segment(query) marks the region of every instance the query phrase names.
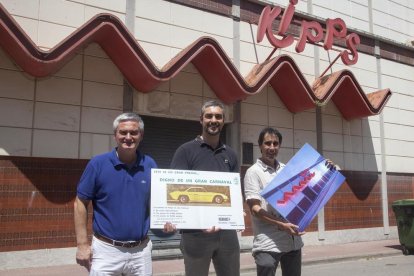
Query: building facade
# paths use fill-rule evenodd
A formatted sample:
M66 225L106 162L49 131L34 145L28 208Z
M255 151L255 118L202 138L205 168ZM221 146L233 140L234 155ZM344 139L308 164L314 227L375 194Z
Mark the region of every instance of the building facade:
M342 0L272 1L250 0L123 0L25 0L0 0L0 169L0 255L54 248L61 251L75 246L73 223L73 204L78 180L87 162L92 156L109 150L115 145L111 125L114 118L124 111L133 111L143 115L146 127L142 150L153 156L160 166L167 169L172 155L179 144L195 137L200 132L199 111L203 101L217 98L226 104L226 130L223 139L239 152L242 174L260 155L257 139L260 130L267 126L277 127L284 136L279 158L285 164L304 143L312 144L319 152L339 165L347 179L310 226L305 237L306 244L334 243L378 239L396 238L396 222L390 205L395 199L414 198L414 4L407 0ZM335 38L333 47L323 48L326 32L318 43L306 43L302 51L295 50L305 22L315 22L326 30L327 19L342 18L348 29L346 34L355 33L361 38L357 46L358 63L348 66L339 59L333 63L339 52L347 49L345 37ZM266 38L257 43L259 18L266 5L277 7L294 7L294 15L284 35L295 37L290 45L276 49ZM249 217L246 216L246 230L239 237L245 249L252 241ZM281 40L285 37L275 34L281 25L281 15L273 20L274 37Z

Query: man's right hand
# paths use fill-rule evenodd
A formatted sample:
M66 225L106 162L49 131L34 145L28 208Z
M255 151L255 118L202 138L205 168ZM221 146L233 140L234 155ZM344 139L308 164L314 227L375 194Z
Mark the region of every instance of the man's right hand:
M76 255L76 262L80 265L84 267L85 267L89 272L91 267L91 262L92 256L91 247L88 245L78 245Z
M176 226L170 222L166 222L164 225L163 232L166 233L173 233L177 231Z

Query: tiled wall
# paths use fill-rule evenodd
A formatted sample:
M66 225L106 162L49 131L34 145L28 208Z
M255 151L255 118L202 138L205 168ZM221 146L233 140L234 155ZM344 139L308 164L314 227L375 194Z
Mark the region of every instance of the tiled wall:
M381 193L380 189L381 183L381 175L377 173L343 172L344 176L346 177L346 181L337 191L325 207L325 216L326 230L334 230L360 228L379 227L383 226L381 199ZM390 184L390 192L394 189Z
M12 62L0 48L0 118L0 155L64 158L90 158L95 155L107 151L114 146L112 126L113 119L122 112L123 104L123 78L119 71L97 44L92 44L52 77L41 79L33 78L21 72ZM189 65L172 80L162 85L155 91L145 94L134 91L134 110L143 115L198 120L201 105L207 99L215 98L214 94L192 65ZM233 118L232 109L228 106L226 120L230 122Z
M0 160L0 252L23 250L53 248L72 247L76 246L73 219L73 202L76 192L76 187L87 160L83 160L24 157L10 157L2 156ZM327 231L332 230L378 227L382 227L382 212L381 208L380 175L376 173L342 171L347 179L325 207L325 227ZM390 174L388 178L388 196L390 225L396 225L391 203L397 199L414 198L414 176ZM252 235L249 211L245 205L246 217L246 229L242 236ZM317 231L317 220L316 217L308 228L307 232ZM248 167L242 166L242 180L245 171Z
M55 159L49 158L8 157L4 156L0 158L0 252L23 250L68 247L76 246L73 218L73 203L76 193L76 187L82 172L86 164L86 160Z
M343 173L346 178L346 182L342 185L330 200L325 207L325 224L326 230L354 229L357 228L382 227L383 221L381 183L381 175L376 173L344 171ZM408 175L388 174L387 177L387 189L388 205L389 223L392 227L396 225L395 215L392 209L392 203L396 200L414 198L414 175Z
M261 154L257 142L258 135L261 129L269 125L278 129L283 134L283 141L279 156L280 161L287 162L304 143L308 143L317 148L316 117L315 111L311 110L295 114L290 113L283 105L278 97L270 86L260 94L248 98L242 102L241 131L243 133L242 142L254 143L254 160ZM322 125L323 155L332 160L344 170L363 171L382 171L379 117L358 119L350 121L342 119L335 106L330 103L322 109ZM388 157L397 160L407 160L407 164L399 165L397 161L388 165L387 170L401 172L411 172L413 169L407 168L408 164L413 164L414 157L411 152L414 145L411 136L403 136L394 132L386 135L394 135L394 139L387 139L385 143L397 143L401 140L406 146L404 153L398 151L402 149L398 147L386 147ZM401 131L405 129L409 132L414 128L400 125Z
M122 112L123 86L123 79L117 68L108 59L96 45L92 45L85 50L83 55L78 55L63 68L51 77L40 79L33 78L23 73L15 67L5 54L0 49L0 74L2 82L0 89L0 133L0 155L64 158L89 158L98 153L109 150L114 144L111 124L116 115Z
M403 43L408 39L413 39L414 35L414 23L411 19L414 14L414 3L410 1L400 0L381 0L372 2L373 31L375 35L379 35ZM346 22L347 26L366 32L370 32L369 23L369 1L351 0L332 1L320 0L312 0L312 10L314 15L323 18L333 18L340 17ZM299 1L296 6L296 10L304 12L308 12L307 1ZM266 0L265 3L272 3L283 6L288 5L289 0Z
M80 1L76 0L63 1L43 0L26 0L23 6L20 1L8 0L0 0L1 4L5 6L8 11L12 14L17 22L22 25L23 29L27 32L29 36L36 44L45 49L50 49L66 37L72 32L98 13L111 13L125 21L125 15L126 1L117 1L105 0L101 1L91 0Z

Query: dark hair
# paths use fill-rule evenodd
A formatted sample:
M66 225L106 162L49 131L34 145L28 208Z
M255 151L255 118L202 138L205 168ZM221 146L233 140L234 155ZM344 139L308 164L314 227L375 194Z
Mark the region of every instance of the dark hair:
M222 109L223 113L223 119L224 117L224 106L221 102L214 100L210 100L206 102L205 102L202 107L201 110L201 116L203 116L205 112L205 110L209 107L220 107Z
M276 129L270 127L266 127L268 128L265 128L260 132L258 140L258 144L260 147L263 143L264 137L266 134L276 135L279 139L279 143L282 144L282 136L280 132Z

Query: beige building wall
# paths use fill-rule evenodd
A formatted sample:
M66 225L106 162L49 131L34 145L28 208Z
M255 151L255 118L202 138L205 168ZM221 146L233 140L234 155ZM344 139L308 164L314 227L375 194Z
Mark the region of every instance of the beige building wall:
M111 124L115 116L122 112L124 81L121 73L97 44L91 44L54 75L43 79L36 79L20 71L0 48L0 155L72 158L87 158L110 149L114 145ZM366 93L388 86L394 93L383 112L384 138L380 132L380 115L349 121L344 120L332 102L322 107L322 120L323 154L347 170L382 171L381 157L383 153L381 143L385 143L386 170L390 172L412 173L414 165L414 67L385 60L380 61L382 87L378 87L378 70L376 57L359 53L359 63L347 68L337 61L332 70L348 69L353 72ZM229 57L233 59L233 19L161 0L136 0L134 35L159 70L180 51L202 36L215 37ZM111 13L125 23L126 1L99 1L27 0L23 6L19 0L0 0L34 42L42 49L49 50L92 17L101 12ZM304 143L317 144L316 119L315 108L296 114L290 113L270 86L266 86L261 92L241 102L241 141L254 143L254 156L258 157L257 135L264 126L275 126L283 133L284 139L280 159L286 163ZM141 114L162 117L198 120L199 110L203 101L217 97L191 63L171 80L160 85L156 90L149 93L134 92L133 109ZM367 20L363 15L368 11L368 1L336 1L338 5L326 5L325 1L312 0L314 15L324 18L342 17L349 27L366 30ZM272 49L266 39L260 44L253 42L258 26L240 22L240 72L244 77L257 62L261 62L268 56ZM337 54L317 48L319 59L315 59L315 48L308 44L303 53L297 54L292 46L276 53L291 55L310 84ZM379 28L374 30L374 34L383 35L403 43L405 39L412 36L412 19L402 12L400 18L407 25L394 37L390 26L387 33L379 33ZM374 10L379 12L402 1L385 1L372 1ZM306 12L308 8L306 1L299 1L296 10ZM232 107L228 106L227 121L233 121ZM407 5L408 14L412 11L411 3ZM374 17L374 26L382 24ZM319 63L319 72L315 72L315 63ZM282 0L279 4L286 5L287 1Z
M97 44L91 44L55 74L49 77L40 79L29 76L14 65L12 60L0 49L0 80L2 84L0 88L0 155L67 158L90 158L95 155L109 150L114 146L112 126L113 119L122 112L124 80L119 70ZM191 28L188 21L181 20L193 11L188 8L163 1L146 1L137 1L135 27L137 40L159 69L181 50L203 35L215 36L223 47L232 43L230 35L232 23L230 19L202 12L195 16L205 22ZM125 21L125 2L119 0L119 5L114 5L114 1L88 1L84 4L72 1L38 1L38 6L32 1L26 6L17 1L0 1L19 23L24 21L21 27L40 48L48 51L86 21L101 12L110 13ZM161 117L198 120L201 106L204 100L217 98L191 63L170 81L166 82L150 93L135 91L133 109L140 114ZM227 122L232 121L232 106L227 108ZM230 27L226 28L220 27L221 32L214 35L210 32L220 25ZM46 25L47 32L41 29Z
M334 64L331 71L350 70L355 76L365 93L371 92L384 88L390 88L394 93L383 112L385 136L380 135L380 115L349 121L344 120L332 102L322 107L322 126L323 154L334 161L346 170L369 171L382 171L382 141L385 146L386 168L388 172L412 173L414 164L414 141L413 136L414 112L412 108L414 99L414 84L413 73L414 67L382 59L378 66L376 57L359 52L359 62L352 66L345 66L339 61ZM279 105L259 95L245 100L242 114L254 114L255 119L242 119L242 129L249 133L258 133L260 124L252 121L266 122L266 116L273 110L273 124L267 123L280 129L285 136L281 153L281 160L286 162L306 141L316 147L316 117L315 110L290 115L277 113L272 105ZM372 2L374 34L403 44L414 36L414 22L410 16L414 11L414 5L409 1L396 1L381 0ZM297 12L309 13L310 8L313 14L323 19L340 17L344 20L350 32L354 30L369 32L369 1L355 1L347 0L337 1L313 0L311 1L301 1L295 6ZM292 46L278 51L274 54L288 54L293 58L310 84L314 81L315 77L327 68L330 62L337 56L338 52L317 48L318 54L316 58L313 46L307 45L304 52L297 54ZM257 26L241 22L241 72L246 75L257 62L263 62L273 49L265 39L259 45L254 41L257 31ZM266 4L270 2L283 7L287 5L288 1L281 0L261 1ZM257 136L243 136L243 142L250 142L257 144ZM271 95L271 88L267 88L266 94ZM258 156L259 152L257 145L254 153ZM315 63L320 71L315 73ZM283 102L279 108L284 109ZM379 77L382 82L379 88ZM253 100L257 97L263 100Z

